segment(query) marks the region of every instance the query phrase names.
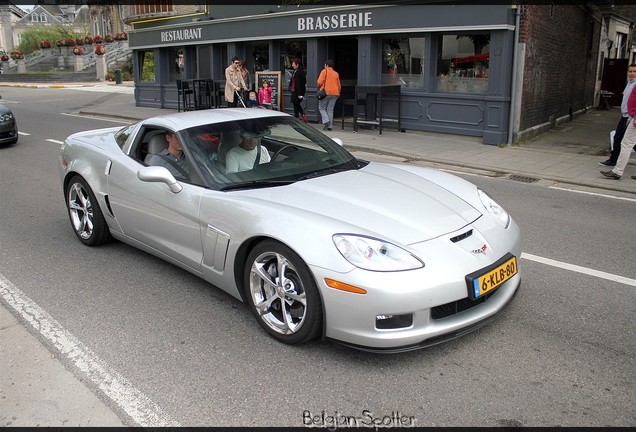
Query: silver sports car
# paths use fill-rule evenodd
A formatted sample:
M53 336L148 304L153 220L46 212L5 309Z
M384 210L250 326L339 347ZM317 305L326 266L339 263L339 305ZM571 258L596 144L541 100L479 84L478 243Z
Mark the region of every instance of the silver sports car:
M488 321L509 304L519 287L520 230L508 213L491 197L471 183L450 174L416 166L370 162L355 158L336 140L286 114L277 111L239 108L198 111L157 116L122 128L111 128L77 133L68 137L60 150L60 176L72 228L81 242L91 247L115 238L162 258L202 278L246 303L264 330L279 341L290 344L303 343L320 336L361 349L384 352L395 352L425 347L467 333Z

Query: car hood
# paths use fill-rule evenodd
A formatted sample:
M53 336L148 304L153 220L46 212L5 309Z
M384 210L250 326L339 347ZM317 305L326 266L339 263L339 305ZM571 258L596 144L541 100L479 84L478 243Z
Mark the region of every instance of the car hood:
M11 113L11 110L5 105L0 103L0 114L4 114Z
M404 244L411 244L428 240L460 229L480 217L481 213L461 198L422 176L403 170L396 166L378 163L372 163L359 170L352 170L298 182L288 186L244 191L254 199L264 200L279 206L288 206L296 211L307 212L340 221L345 229L358 228L358 233L380 236Z

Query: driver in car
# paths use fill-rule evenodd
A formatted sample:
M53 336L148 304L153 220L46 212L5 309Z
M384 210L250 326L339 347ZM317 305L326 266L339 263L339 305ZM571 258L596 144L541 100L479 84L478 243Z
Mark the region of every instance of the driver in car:
M270 162L271 158L266 148L260 145L261 135L257 133L246 131L241 132L242 143L228 151L226 158L226 174L244 171L252 169L259 164ZM256 163L257 157L259 157L259 162Z
M171 132L166 132L165 136L167 143L167 148L157 154L152 155L147 164L151 166L162 166L166 168L177 178L183 178L187 179L189 176L187 170L188 169L186 159L180 142L176 135Z

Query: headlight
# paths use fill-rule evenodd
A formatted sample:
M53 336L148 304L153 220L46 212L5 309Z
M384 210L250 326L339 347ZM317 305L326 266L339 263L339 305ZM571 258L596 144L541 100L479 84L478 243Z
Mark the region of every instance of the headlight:
M397 271L410 270L424 267L424 263L407 251L395 245L378 239L348 234L335 234L333 240L335 245L344 258L352 264L362 269L374 271Z
M11 113L8 113L4 114L0 114L0 121L2 122L9 121L13 119L13 115Z
M497 220L500 224L506 228L509 226L510 221L510 217L506 210L501 207L496 201L483 191L480 189L478 189L478 194L480 198L482 203L490 215Z

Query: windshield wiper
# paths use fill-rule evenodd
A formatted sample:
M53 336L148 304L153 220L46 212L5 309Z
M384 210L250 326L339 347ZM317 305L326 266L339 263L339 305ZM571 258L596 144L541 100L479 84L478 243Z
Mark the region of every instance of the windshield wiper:
M351 170L351 168L347 167L343 167L339 168L326 168L314 171L303 176L297 179L300 181L323 176L324 176L341 172Z
M292 184L296 180L255 180L253 181L249 181L238 183L231 184L223 187L219 190L223 191L242 189L246 189L261 188L281 186Z

